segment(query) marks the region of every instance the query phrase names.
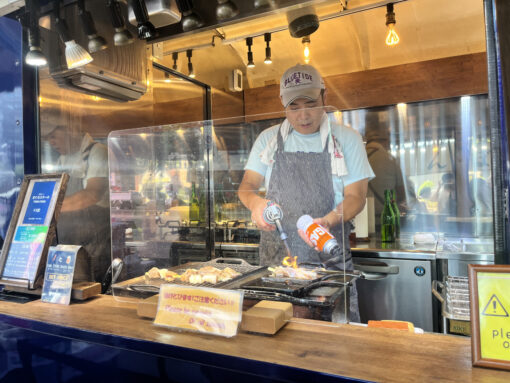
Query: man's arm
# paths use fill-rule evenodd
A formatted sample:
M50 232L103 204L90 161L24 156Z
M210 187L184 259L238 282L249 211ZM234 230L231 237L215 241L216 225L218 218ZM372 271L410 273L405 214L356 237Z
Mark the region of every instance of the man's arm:
M343 207L343 221L345 222L352 219L363 210L366 200L368 185L368 179L363 179L348 185L344 189L344 200L332 211L325 216L320 218L318 222L329 228L337 226L341 223L341 218L339 212L342 212Z
M104 177L96 177L87 179L87 184L85 189L79 191L65 198L60 212L67 212L79 210L89 207L94 205L101 200L108 187L108 179Z
M246 170L238 190L238 195L243 205L251 211L252 221L256 224L259 229L267 231L275 230L275 226L271 225L264 221L263 217L263 213L268 201L257 194L258 191L264 181L264 177L256 171Z

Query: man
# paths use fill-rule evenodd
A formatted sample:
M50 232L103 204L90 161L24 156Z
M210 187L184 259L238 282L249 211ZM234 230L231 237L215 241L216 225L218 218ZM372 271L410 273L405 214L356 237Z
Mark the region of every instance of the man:
M261 231L261 240L259 250L261 265L279 265L286 253L274 226L264 221L263 212L269 201L273 201L281 207L283 214L283 228L288 235L291 254L298 256L298 263L325 263L331 257L315 250L302 233L297 233L296 222L301 215L309 214L319 223L329 229L339 242L343 241L345 248L346 269L353 269L348 239L351 226L350 221L363 209L366 199L368 181L374 176L367 159L361 136L354 130L331 121L324 109L327 95L323 79L315 68L309 65L297 65L290 68L283 74L280 84L280 97L286 112L286 120L281 124L270 128L261 133L253 146L238 193L240 200L251 212L253 221ZM351 291L351 320L359 320L356 289L354 285ZM263 184L266 188L266 198L260 197L257 192ZM344 267L343 262L337 262L330 267L340 269Z
M43 138L48 141L51 147L60 154L57 163L57 171L68 173L70 177L57 225L57 235L60 243L81 245L89 252L91 266L90 279L101 282L111 261L110 250L110 236L108 178L108 155L106 146L95 141L88 133L77 131L59 125L43 127Z
M376 176L368 185L368 195L374 197L374 207L376 228L380 227L380 218L384 205L384 190L395 190L397 203L401 212L407 210L406 203L406 191L401 169L397 160L389 152L390 147L389 132L385 124L380 122L377 113L369 113L365 120L365 128L366 150L369 163Z

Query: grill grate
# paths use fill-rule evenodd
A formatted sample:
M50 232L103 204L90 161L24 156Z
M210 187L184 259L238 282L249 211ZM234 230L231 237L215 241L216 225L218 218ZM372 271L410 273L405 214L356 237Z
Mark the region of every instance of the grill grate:
M199 287L220 287L240 279L248 275L256 272L266 267L264 266L254 266L241 259L223 258L219 258L205 262L195 262L182 265L169 269L170 270L180 274L184 273L187 269L199 269L206 266L211 266L221 270L223 270L228 267L242 274L232 279L214 284L208 282L204 282L200 284L194 284L187 282L181 281L178 279L171 282L180 285Z

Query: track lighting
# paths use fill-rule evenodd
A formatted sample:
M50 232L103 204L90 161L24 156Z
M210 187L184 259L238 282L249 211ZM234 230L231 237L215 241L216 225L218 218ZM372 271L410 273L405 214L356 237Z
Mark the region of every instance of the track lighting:
M153 24L149 20L149 16L147 10L146 5L144 0L128 0L129 5L131 5L137 21L138 37L141 39L148 39L154 37L156 34L156 30Z
M202 19L193 9L193 0L176 0L177 6L182 15L181 24L184 32L185 32L202 27L204 25L204 21Z
M56 28L62 40L65 44L65 55L68 68L71 69L83 66L94 60L87 51L83 47L78 44L71 38L67 24L65 20L60 17L60 0L55 3L55 22Z
M188 76L191 78L195 78L195 74L191 60L192 56L192 50L190 49L186 51L186 53L188 60Z
M35 66L43 66L47 64L47 60L42 51L40 45L40 34L38 22L39 17L39 13L38 11L39 7L38 0L28 0L26 4L29 12L28 31L28 39L29 51L25 57L25 61L28 65Z
M171 81L169 73L165 72L164 75L165 79L164 80L165 83L170 83Z
M221 21L227 19L234 17L239 14L239 10L235 4L230 0L217 0L218 4L216 8L216 12L217 20Z
M306 36L302 38L302 43L304 47L303 53L304 55L304 60L307 65L310 61L310 42L311 44L310 36Z
M266 64L270 64L272 63L271 54L270 42L271 40L271 33L265 33L264 35L264 39L266 43L266 47L265 51L266 55L264 62Z
M269 5L274 6L274 0L255 0L254 3L254 8L256 9L264 7L269 6Z
M172 54L173 64L172 69L176 71L177 71L178 66L177 65L178 56L178 52L173 52Z
M253 45L253 39L252 37L248 37L247 39L246 37L246 44L248 48L247 56L248 58L247 66L248 68L252 68L256 66L255 65L253 59L253 54L251 50L251 46Z
M386 24L388 28L388 33L386 37L386 45L390 46L394 46L399 43L399 37L395 29L396 20L394 10L393 3L388 3L387 6L386 20Z
M79 0L78 3L79 15L82 22L84 31L87 36L89 40L88 44L88 48L89 52L93 53L107 48L107 42L103 37L99 36L96 29L92 18L90 12L87 11L85 7L85 0Z
M107 0L107 6L110 10L111 20L115 31L114 38L114 46L121 46L126 45L132 43L134 39L131 33L126 29L119 2L116 0Z

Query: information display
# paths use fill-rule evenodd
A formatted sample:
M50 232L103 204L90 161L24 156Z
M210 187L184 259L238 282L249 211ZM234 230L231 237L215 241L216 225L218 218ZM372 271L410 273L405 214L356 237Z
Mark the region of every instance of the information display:
M49 303L68 304L70 303L75 266L77 254L81 247L70 245L59 245L55 247L50 247L47 260L42 295L41 300Z
M510 266L479 266L469 265L470 269L471 301L471 315L473 327L472 343L473 347L473 365L510 369Z
M48 235L53 221L58 199L63 197L62 184L67 182L67 175L36 175L34 176L26 176L21 189L6 240L1 260L2 271L1 275L2 283L6 285L6 281L11 281L19 285L32 288L42 266L41 261L45 251L48 247Z

